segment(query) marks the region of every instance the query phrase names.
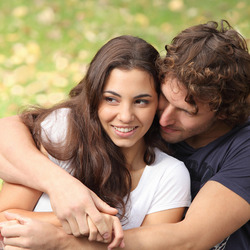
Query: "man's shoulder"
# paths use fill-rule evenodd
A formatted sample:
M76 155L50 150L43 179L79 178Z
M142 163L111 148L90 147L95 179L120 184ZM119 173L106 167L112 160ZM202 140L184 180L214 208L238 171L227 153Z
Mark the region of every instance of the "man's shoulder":
M240 143L249 143L250 145L250 120L247 121L247 122L242 125L236 127L231 130L225 137L227 139L231 142L232 140L233 145L238 145Z

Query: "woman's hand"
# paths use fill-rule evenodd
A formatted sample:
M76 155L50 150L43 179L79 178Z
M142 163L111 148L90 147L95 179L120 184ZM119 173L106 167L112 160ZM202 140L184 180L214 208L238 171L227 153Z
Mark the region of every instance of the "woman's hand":
M101 212L113 215L117 214L117 209L111 207L104 202L93 192L84 185L78 180L67 174L63 178L59 178L52 184L48 190L48 192L53 210L57 216L61 223L64 229L67 234L72 234L77 237L83 235L89 235L89 229L87 221L87 217L89 217L95 226L102 237L106 242L110 242L112 238L112 234L110 230L110 226L104 218Z
M39 250L41 249L46 250L53 249L57 249L58 243L63 236L64 238L65 232L61 229L60 229L49 223L40 221L39 220L22 217L16 214L8 213L6 211L6 218L10 220L10 221L0 223L0 228L4 243L5 247L4 249L26 249L26 248L35 250Z
M89 229L89 233L88 240L91 241L96 241L106 243L110 243L108 247L108 249L113 249L111 248L119 247L123 248L125 246L124 241L124 235L122 227L118 218L119 217L109 215L107 214L102 214L104 220L109 227L110 234L113 235L111 241L108 241L101 236L96 227L89 216L87 218L88 225Z
M81 247L87 246L83 238L76 238L72 236L67 235L62 228L59 228L49 223L34 219L24 217L17 214L9 213L5 212L6 217L9 221L0 223L0 231L4 239L5 248L6 250L19 249L45 250L58 249L73 249L74 246ZM118 217L102 214L103 218L109 226L113 228L114 233L114 237L112 243L108 246L108 250L115 247L124 247L123 237L123 233ZM97 231L94 225L95 224L91 224L91 220L88 216L87 220L90 224L90 232L89 239L93 240L97 239L98 241L105 242L101 236ZM96 249L97 246L99 250L100 249L105 249L105 246L101 247L96 245L92 245L91 249Z

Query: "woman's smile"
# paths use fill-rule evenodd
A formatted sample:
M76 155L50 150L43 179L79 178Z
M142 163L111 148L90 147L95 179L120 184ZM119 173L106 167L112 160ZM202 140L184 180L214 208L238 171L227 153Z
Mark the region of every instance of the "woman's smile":
M136 128L137 130L138 126L128 127L112 126L113 127L115 132L118 136L125 137L131 136L136 133Z
M154 85L154 81L150 74L144 71L136 69L129 70L115 69L111 71L103 90L103 97L98 110L98 115L103 128L112 141L119 147L126 148L133 148L135 150L134 146L145 142L143 138L149 129L154 119L158 103L158 97Z

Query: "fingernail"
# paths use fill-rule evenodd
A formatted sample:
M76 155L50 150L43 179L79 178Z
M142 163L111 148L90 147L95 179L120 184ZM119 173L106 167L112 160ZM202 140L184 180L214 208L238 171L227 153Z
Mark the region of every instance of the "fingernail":
M105 232L102 236L104 239L108 239L109 237L109 233L106 232L106 234Z

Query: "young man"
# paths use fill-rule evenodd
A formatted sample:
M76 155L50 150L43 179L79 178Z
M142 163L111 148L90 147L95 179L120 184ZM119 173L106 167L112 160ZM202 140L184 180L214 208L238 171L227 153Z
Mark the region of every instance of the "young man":
M181 222L133 229L124 232L125 236L125 249L223 249L249 249L250 245L250 165L250 123L248 119L249 115L250 71L250 57L244 39L224 21L219 30L214 22L189 28L180 33L167 48L167 54L162 63L162 93L159 104L160 123L162 136L175 156L184 161L191 174L193 201L184 218ZM93 218L98 217L92 202L90 209L81 197L86 197L86 188L42 157L32 144L32 139L25 127L15 118L1 121L2 130L0 149L2 153L1 160L0 176L7 181L21 183L48 193L56 213L63 222L62 224L76 234L80 231L77 221L86 213ZM2 232L7 244L23 246L20 239L29 239L29 247L35 249L37 245L46 243L47 249L103 249L107 247L99 243L90 243L84 238L76 238L70 235L66 235L63 230L41 222L15 216L22 224L3 228ZM33 241L24 228L34 229ZM104 224L96 219L96 226L101 228ZM76 189L79 195L72 201L72 194L76 193ZM95 196L94 203L100 201ZM54 176L58 176L55 184ZM104 205L99 204L98 210ZM52 231L55 236L51 239ZM80 209L82 205L86 210ZM73 208L74 212L68 213ZM14 217L9 215L10 219Z

